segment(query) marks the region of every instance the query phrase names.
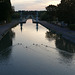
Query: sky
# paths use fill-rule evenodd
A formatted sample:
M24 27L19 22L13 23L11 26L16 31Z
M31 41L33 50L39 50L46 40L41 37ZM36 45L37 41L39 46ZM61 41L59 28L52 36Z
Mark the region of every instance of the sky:
M52 4L55 5L59 4L61 0L11 0L12 6L14 6L16 11L19 10L45 10L45 6L46 8L47 6Z

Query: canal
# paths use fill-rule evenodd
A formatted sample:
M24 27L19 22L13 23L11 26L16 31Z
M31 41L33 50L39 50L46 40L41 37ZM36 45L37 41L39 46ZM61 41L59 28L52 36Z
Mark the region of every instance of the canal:
M30 19L28 20L27 20L26 24L20 24L10 30L7 34L0 42L0 75L75 75L75 45L66 40L61 37L57 35L52 33L52 32L41 25L39 24L33 24L31 19Z

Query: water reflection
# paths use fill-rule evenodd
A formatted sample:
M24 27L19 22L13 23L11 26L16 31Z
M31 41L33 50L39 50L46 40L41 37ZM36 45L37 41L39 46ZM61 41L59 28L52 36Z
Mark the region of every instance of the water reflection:
M55 39L56 38L56 34L53 34L50 30L46 32L46 37L48 41L51 41Z
M67 53L62 51L59 51L59 54L61 58L60 57L59 61L65 63L65 64L69 64L70 67L70 63L72 63L74 55L74 54Z
M6 44L8 44L9 41L11 43L6 47L4 47L8 49L3 49L2 47L2 51L0 51L0 72L1 75L74 75L75 73L75 55L74 57L73 53L66 52L66 50L60 50L59 45L60 44L61 47L63 43L59 43L64 41L60 39L62 39L61 37L56 35L57 34L53 34L49 29L49 31L45 29L43 28L45 27L39 26L40 29L42 29L38 32L35 31L35 25L31 24L31 20L29 20L23 29L25 30L23 31L21 35L20 31L21 33L20 28L20 26L18 26L12 29L15 33L14 32L14 36L10 34L7 36L7 40L6 38L5 41L3 45ZM13 42L14 45L12 46L12 38L15 37L15 41L14 39ZM66 42L65 39L64 42ZM1 52L5 52L3 53L1 53ZM46 36L45 34L46 31ZM16 37L15 35L16 33ZM0 46L1 48L1 44ZM56 44L56 48L55 46ZM11 45L12 47L10 47ZM15 45L17 46L14 46ZM71 66L68 66L69 65Z
M53 40L54 38L55 40L55 42L56 48L60 49L56 51L58 51L60 56L61 56L61 59L58 60L60 61L68 64L72 62L74 54L72 53L75 53L75 45L66 40L61 37L57 35L52 33L51 31L47 31L46 33L46 37L48 40L49 41Z
M15 33L10 30L4 37L0 42L0 63L1 61L1 60L5 60L9 58L11 53L12 48L11 50L12 42L12 38L16 37L15 36Z
M56 47L60 49L61 50L67 51L67 52L71 53L75 53L75 45L64 39L62 37L55 34L53 34L50 30L46 32L46 39L47 37L48 41L55 40L53 39L57 40L55 42Z
M23 23L20 23L20 28L22 33L22 31L23 27L22 29Z
M67 41L59 36L57 36L56 40L56 44L55 42L57 48L58 48L65 51L72 53L75 53L75 45L71 43L68 41Z
M75 48L74 44L72 44L59 36L57 36L56 41L55 43L57 48L60 49L60 50L58 50L59 54L60 55L62 59L60 59L60 61L65 63L69 65L71 64L69 63L73 63L72 62L74 54L72 53L75 53ZM62 50L63 51L59 51L61 50Z
M36 23L36 31L38 31L38 23Z

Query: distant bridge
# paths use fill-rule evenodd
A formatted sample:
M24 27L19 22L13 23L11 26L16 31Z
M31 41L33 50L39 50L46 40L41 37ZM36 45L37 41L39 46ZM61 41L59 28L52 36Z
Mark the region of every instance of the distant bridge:
M20 23L26 23L27 19L33 18L32 19L32 20L38 22L38 10L36 13L36 17L35 17L32 15L28 15L25 17L22 16L22 12L21 10L20 17Z

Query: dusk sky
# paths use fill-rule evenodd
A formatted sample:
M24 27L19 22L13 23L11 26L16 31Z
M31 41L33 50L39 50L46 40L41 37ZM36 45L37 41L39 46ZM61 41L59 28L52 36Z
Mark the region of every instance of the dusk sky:
M55 5L59 4L61 0L11 0L12 5L15 7L15 10L45 10L45 7L51 4Z

